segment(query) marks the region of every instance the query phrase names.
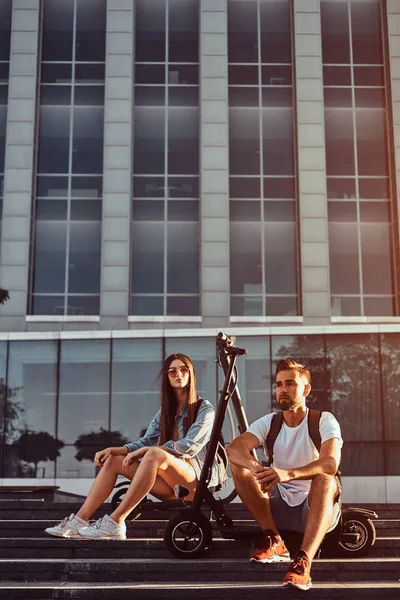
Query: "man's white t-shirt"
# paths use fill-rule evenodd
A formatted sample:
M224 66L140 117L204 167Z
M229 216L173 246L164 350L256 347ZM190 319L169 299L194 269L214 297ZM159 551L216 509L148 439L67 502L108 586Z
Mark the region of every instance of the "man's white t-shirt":
M302 467L318 459L319 454L308 433L308 407L307 413L298 427L290 427L283 421L281 429L276 439L273 450L273 461L272 466L277 468L286 469ZM286 483L277 483L282 497L289 506L296 506L303 502L310 492L311 480L296 480ZM342 447L343 443L339 423L330 412L322 412L319 425L321 437L321 443L333 438L339 439ZM264 448L264 453L268 459L268 454L265 444L274 412L262 417L251 424L247 431L256 436Z

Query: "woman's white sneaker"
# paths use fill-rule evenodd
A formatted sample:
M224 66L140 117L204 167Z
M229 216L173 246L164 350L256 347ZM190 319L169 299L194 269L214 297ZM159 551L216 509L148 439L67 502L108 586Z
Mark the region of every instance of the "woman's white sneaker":
M118 525L110 516L106 515L87 527L80 529L79 534L83 537L89 539L98 539L121 540L126 540L126 526L124 522Z
M65 518L59 523L55 526L46 528L45 531L46 533L56 537L73 538L80 538L79 531L87 527L88 522L82 519L76 515L72 513L70 516Z

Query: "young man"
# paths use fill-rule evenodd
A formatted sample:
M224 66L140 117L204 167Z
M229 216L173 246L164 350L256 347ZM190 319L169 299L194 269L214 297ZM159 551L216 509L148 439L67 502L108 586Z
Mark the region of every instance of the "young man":
M319 424L321 447L319 453L310 437L308 426L308 410L305 401L311 390L311 373L303 366L290 358L279 362L276 368L276 398L283 413L283 423L273 447L273 461L271 467L263 467L253 456L251 451L262 443L267 456L265 443L271 424L273 413L267 415L254 422L247 431L234 440L227 449L236 490L264 532L261 548L251 555L250 560L265 563L289 560L289 553L279 533L279 529L295 530L304 532L301 548L295 555L293 562L284 578L284 585L306 590L311 587L311 563L327 531L334 528L340 516L340 508L336 501L339 493L336 474L340 461L342 442L340 426L331 413L322 412Z

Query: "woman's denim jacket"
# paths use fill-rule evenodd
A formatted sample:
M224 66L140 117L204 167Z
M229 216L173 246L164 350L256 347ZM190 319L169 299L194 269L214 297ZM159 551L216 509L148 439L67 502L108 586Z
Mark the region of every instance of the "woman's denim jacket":
M210 402L204 399L199 398L200 404L196 419L185 435L184 431L184 427L187 415L187 404L184 405L180 413L177 414L175 418L179 436L179 440L175 441L169 440L163 445L171 454L183 459L189 459L198 479L204 462L208 442L210 438L214 419L214 409ZM158 446L161 430L161 410L159 410L151 422L144 435L138 441L125 444L130 452L134 451L145 446ZM214 487L225 482L225 473L220 473L217 459L214 457L209 487Z

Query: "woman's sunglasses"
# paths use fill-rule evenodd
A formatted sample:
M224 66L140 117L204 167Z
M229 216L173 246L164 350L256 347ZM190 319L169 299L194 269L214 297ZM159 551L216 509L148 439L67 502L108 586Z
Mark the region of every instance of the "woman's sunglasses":
M177 375L178 371L179 372L183 375L185 375L189 373L189 369L187 366L183 366L181 367L172 367L168 369L168 375L173 376Z

